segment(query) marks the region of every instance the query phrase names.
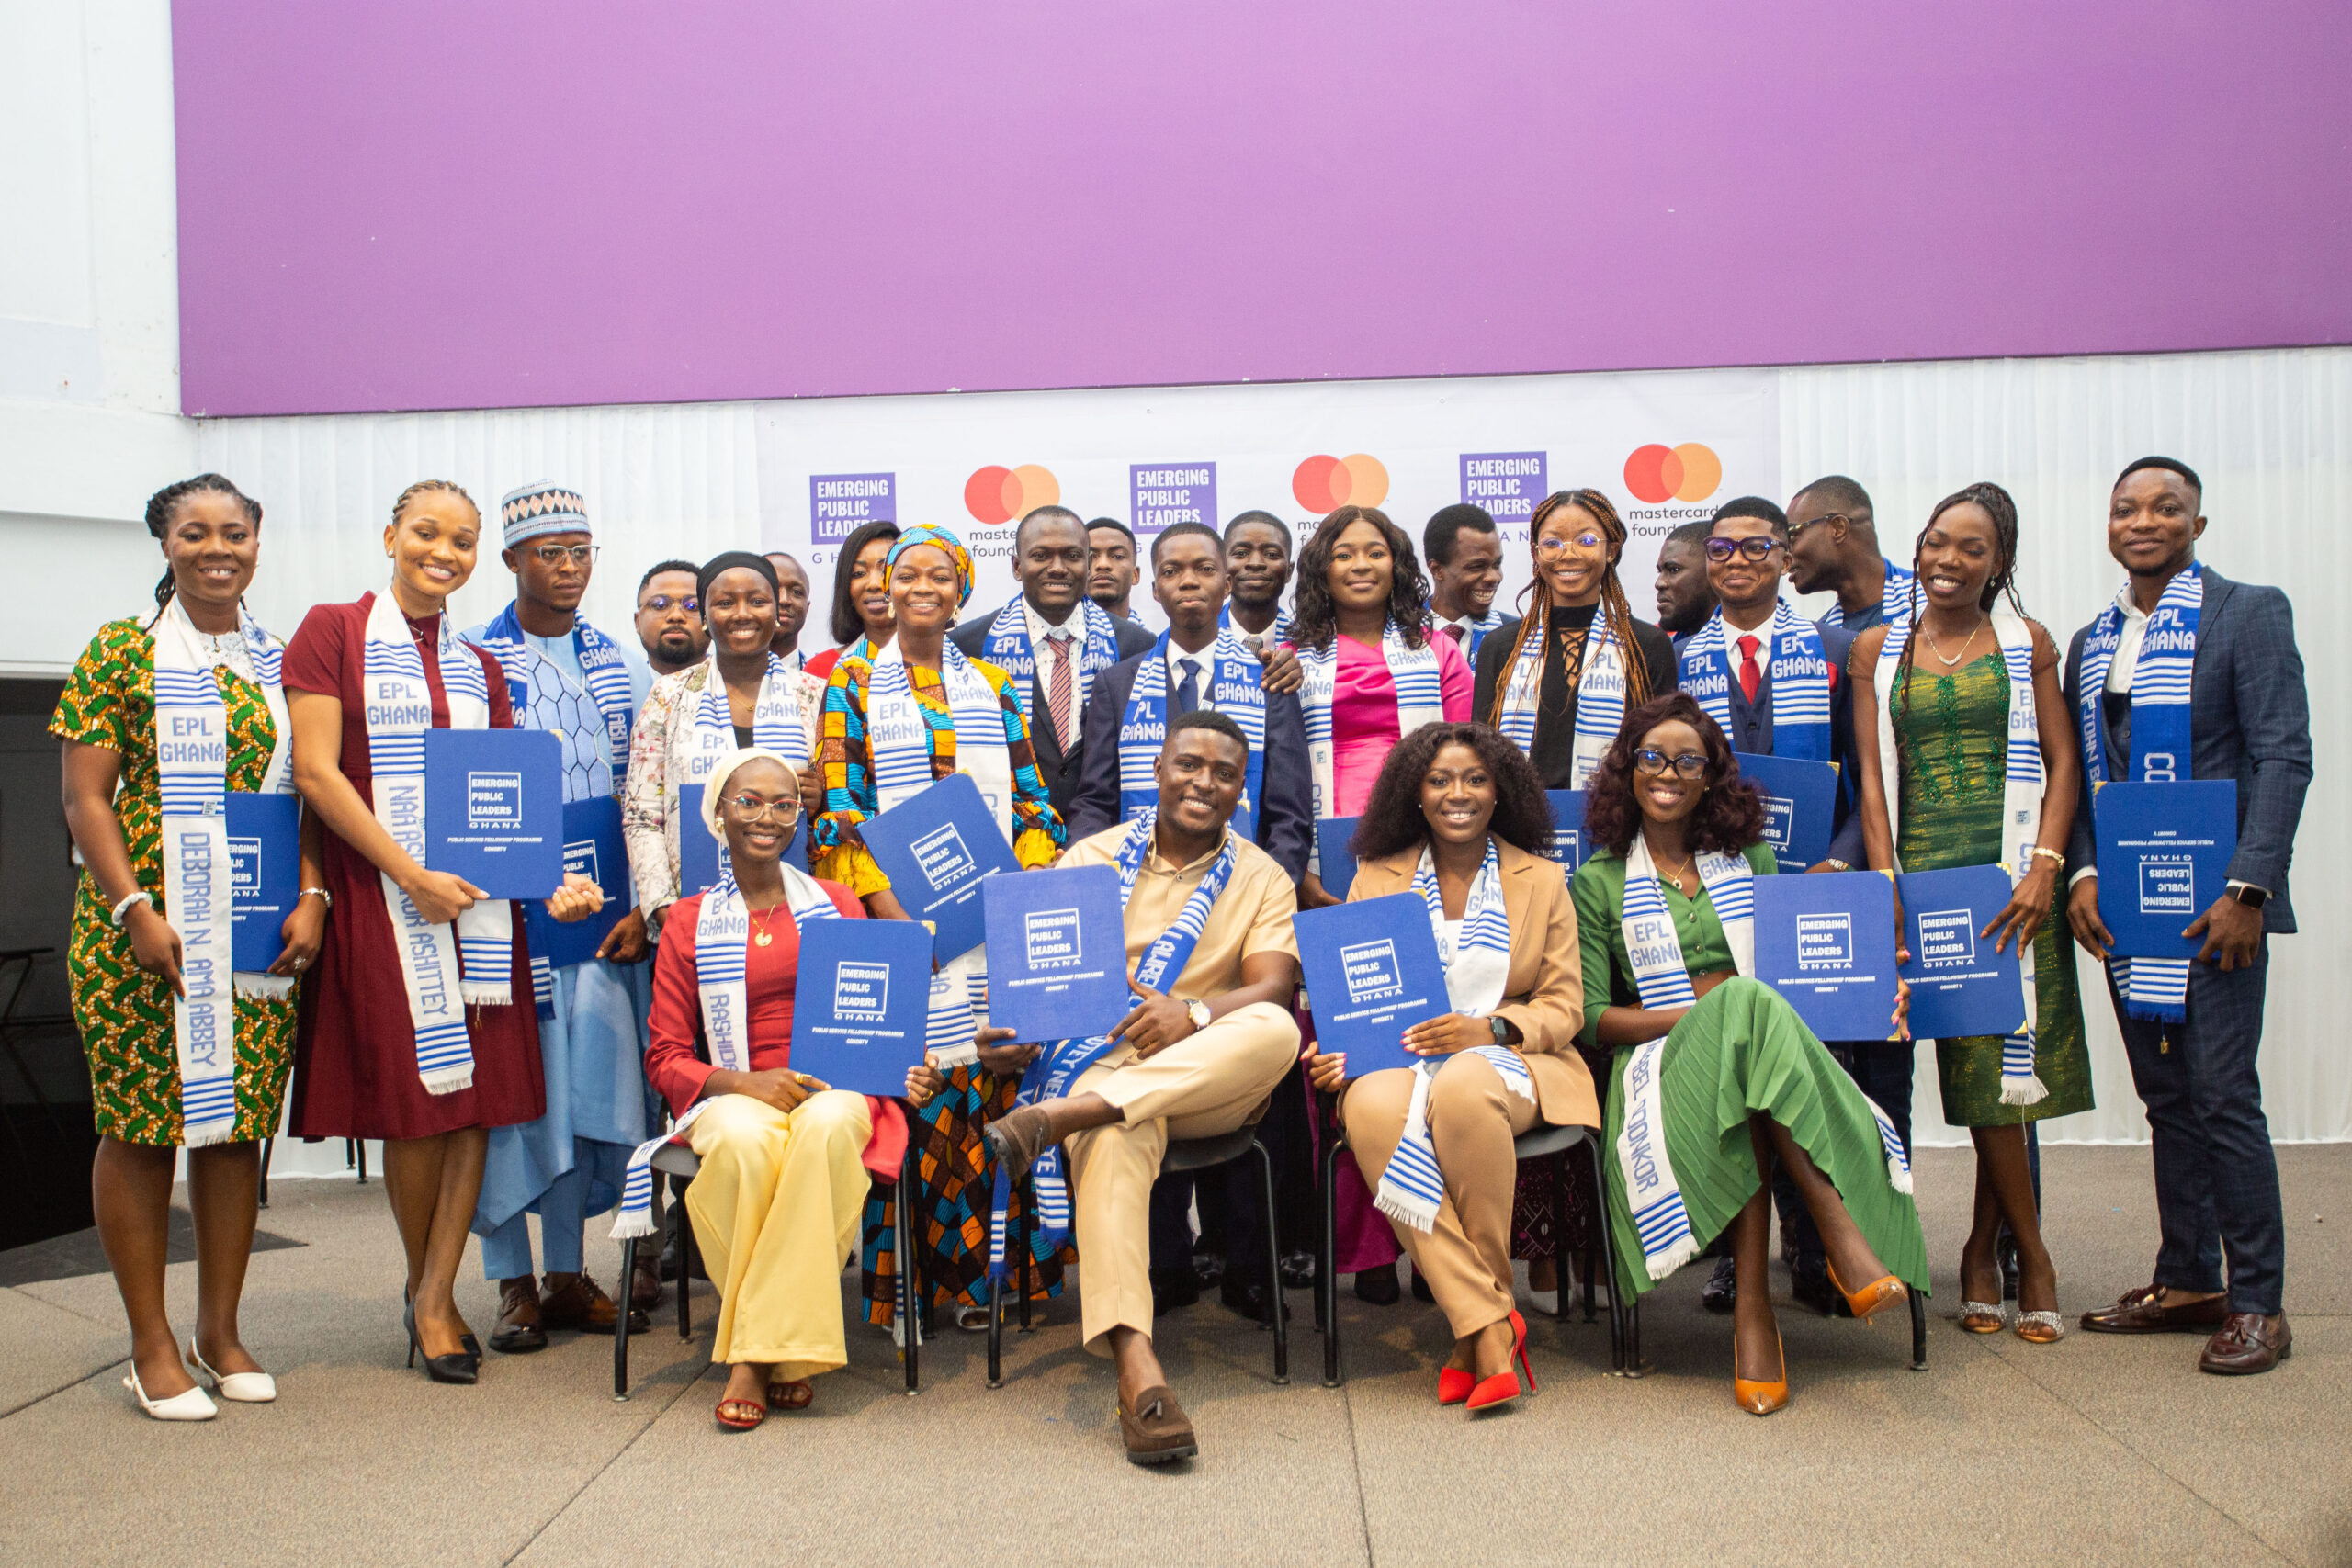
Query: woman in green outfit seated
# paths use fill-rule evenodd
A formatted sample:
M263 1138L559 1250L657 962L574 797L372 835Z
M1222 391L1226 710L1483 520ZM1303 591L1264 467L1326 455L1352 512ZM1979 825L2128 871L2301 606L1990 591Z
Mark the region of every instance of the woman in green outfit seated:
M1736 1402L1760 1416L1786 1405L1790 1393L1768 1288L1769 1175L1775 1154L1792 1177L1822 1235L1832 1280L1859 1320L1927 1285L1927 1269L1907 1165L1892 1128L1778 993L1742 973L1753 969L1753 876L1775 871L1755 786L1738 780L1728 742L1690 696L1679 691L1653 699L1631 713L1587 786L1587 823L1598 852L1573 877L1585 992L1584 1046L1613 1054L1607 1119L1609 1211L1620 1279L1633 1292L1646 1292L1728 1229L1739 1283L1734 1319ZM1891 1029L1904 1033L1905 1001L1899 998Z
M2018 1336L2037 1344L2061 1337L2054 1269L2041 1235L2024 1125L2093 1108L2091 1076L2075 968L2064 921L2051 918L2066 894L2059 874L2081 783L2080 751L2060 693L2059 652L2044 628L2023 616L2013 586L2019 532L2014 502L1999 486L1980 482L1939 502L1916 547L1911 615L1858 636L1850 656L1860 810L1870 866L1915 872L2001 863L2014 883L2011 902L1981 935L2017 948L2021 963L2023 1021L2015 1034L1937 1041L1944 1119L1969 1129L1978 1157L1973 1230L1962 1252L1962 1328L1993 1334L2005 1325L1996 1239L2004 1219L2018 1241Z

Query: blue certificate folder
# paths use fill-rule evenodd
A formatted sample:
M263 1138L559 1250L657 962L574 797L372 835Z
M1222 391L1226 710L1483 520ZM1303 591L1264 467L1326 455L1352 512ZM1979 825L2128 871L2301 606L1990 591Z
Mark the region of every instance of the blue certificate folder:
M611 796L566 803L561 809L563 872L585 875L602 889L605 901L601 911L575 923L555 921L547 912L542 899L525 905L530 953L560 969L594 958L606 937L636 903L623 840L618 800Z
M1996 954L1992 939L1978 935L2007 908L2012 891L2009 876L1998 864L1898 874L1895 884L1903 907L1905 940L1912 959L1898 971L1910 987L1909 1020L1915 1039L2007 1035L2022 1024L2024 1013L2019 963L2015 942Z
M234 971L266 972L283 952L282 924L300 896L300 797L294 795L232 792L227 795L226 822L232 881L232 961Z
M560 885L562 873L561 745L552 733L522 729L434 729L425 736L425 866L458 875L493 898L545 899Z
M986 939L981 888L992 874L1017 872L1020 866L972 777L959 773L937 782L860 826L863 840L909 917L934 927L934 953L944 962L960 955ZM1118 909L1115 886L1111 899L1115 927Z
M722 869L729 863L726 845L709 832L702 812L707 787L699 783L681 785L679 840L680 847L682 896L707 891L718 883ZM806 869L807 818L805 813L797 822L793 838L786 845L784 859L787 863Z
M923 1060L932 964L931 935L912 922L861 919L816 919L801 932L792 1028L791 1066L839 1090L888 1097L903 1096L907 1069Z
M1345 899L1355 873L1356 862L1348 847L1361 818L1318 818L1315 827L1317 858L1315 866L1326 893L1336 898Z
M1781 873L1803 873L1826 857L1832 835L1839 770L1832 763L1765 755L1734 752L1741 775L1758 785L1765 798L1766 815L1765 840L1772 846Z
M1014 1041L1028 1043L1107 1033L1131 1010L1124 915L1117 872L1106 864L989 877L979 883L989 960L989 1023L1014 1030Z
M1409 1026L1453 1011L1428 911L1419 897L1408 892L1298 913L1294 923L1319 1050L1346 1054L1350 1078L1385 1068L1415 1066L1419 1059L1404 1051L1400 1037Z
M1563 865L1564 873L1570 876L1591 855L1592 848L1586 824L1585 792L1555 790L1546 792L1555 820L1553 857Z
M1891 1035L1897 983L1892 882L1880 872L1852 872L1754 878L1756 977L1778 990L1821 1041L1883 1041Z
M2100 917L2114 939L2116 953L2129 957L2194 958L2201 943L2180 933L2223 894L2236 840L2236 787L2233 779L2160 783L2113 783L2098 785L2093 800Z

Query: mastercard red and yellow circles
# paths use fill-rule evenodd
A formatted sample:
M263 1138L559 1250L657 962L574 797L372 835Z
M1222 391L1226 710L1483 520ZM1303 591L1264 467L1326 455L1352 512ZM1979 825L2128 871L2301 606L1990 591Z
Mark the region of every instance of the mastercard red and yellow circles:
M1318 454L1303 460L1295 471L1293 482L1294 497L1309 512L1322 516L1344 505L1377 506L1386 498L1390 480L1385 468L1374 457L1360 453L1339 458Z
M1636 499L1647 504L1660 504L1671 500L1691 502L1706 500L1722 482L1722 462L1709 446L1694 442L1670 447L1655 444L1643 446L1628 457L1623 472L1627 490Z
M963 494L967 512L981 525L1000 525L1018 519L1035 508L1057 503L1061 498L1057 476L1042 466L1026 464L1012 468L997 466L983 467L969 477Z

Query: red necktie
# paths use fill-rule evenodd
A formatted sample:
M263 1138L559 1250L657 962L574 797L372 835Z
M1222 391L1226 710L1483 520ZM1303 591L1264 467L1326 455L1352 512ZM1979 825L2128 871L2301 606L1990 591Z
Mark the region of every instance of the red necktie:
M1756 701L1760 685L1761 672L1755 657L1759 642L1754 636L1743 636L1736 640L1742 656L1739 676L1745 696L1751 705Z
M1047 688L1051 721L1055 729L1058 747L1067 752L1072 699L1072 672L1069 666L1069 649L1071 637L1065 629L1048 633L1047 643L1054 660Z
M1452 638L1458 648L1465 644L1468 627L1458 624L1445 626L1443 629Z

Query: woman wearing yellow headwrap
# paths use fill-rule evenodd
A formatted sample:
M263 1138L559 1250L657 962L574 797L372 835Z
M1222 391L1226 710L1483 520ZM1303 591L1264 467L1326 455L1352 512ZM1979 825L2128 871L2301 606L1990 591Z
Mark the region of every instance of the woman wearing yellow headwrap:
M886 559L886 583L898 629L893 640L868 659L843 654L829 678L820 738L827 809L813 823L816 874L847 885L877 918L909 919L860 838L860 824L939 780L961 772L975 778L1024 868L1049 863L1065 841L1065 829L1036 769L1027 726L1012 680L996 665L965 657L945 637L974 586L971 558L954 533L922 525L902 532ZM975 1062L943 1063L949 1085L909 1130L924 1151L926 1215L917 1232L942 1237L922 1270L933 1298L979 1326L990 1174L981 1124L1011 1107L1017 1080L998 1077ZM890 1322L897 1261L889 1245L893 1219L886 1201L868 1203L864 1278L869 1322ZM870 713L911 708L923 723L869 726ZM1040 1287L1048 1294L1059 1290L1059 1259L1040 1258ZM983 979L975 952L950 964L978 986ZM900 747L875 741L876 732L908 737Z

